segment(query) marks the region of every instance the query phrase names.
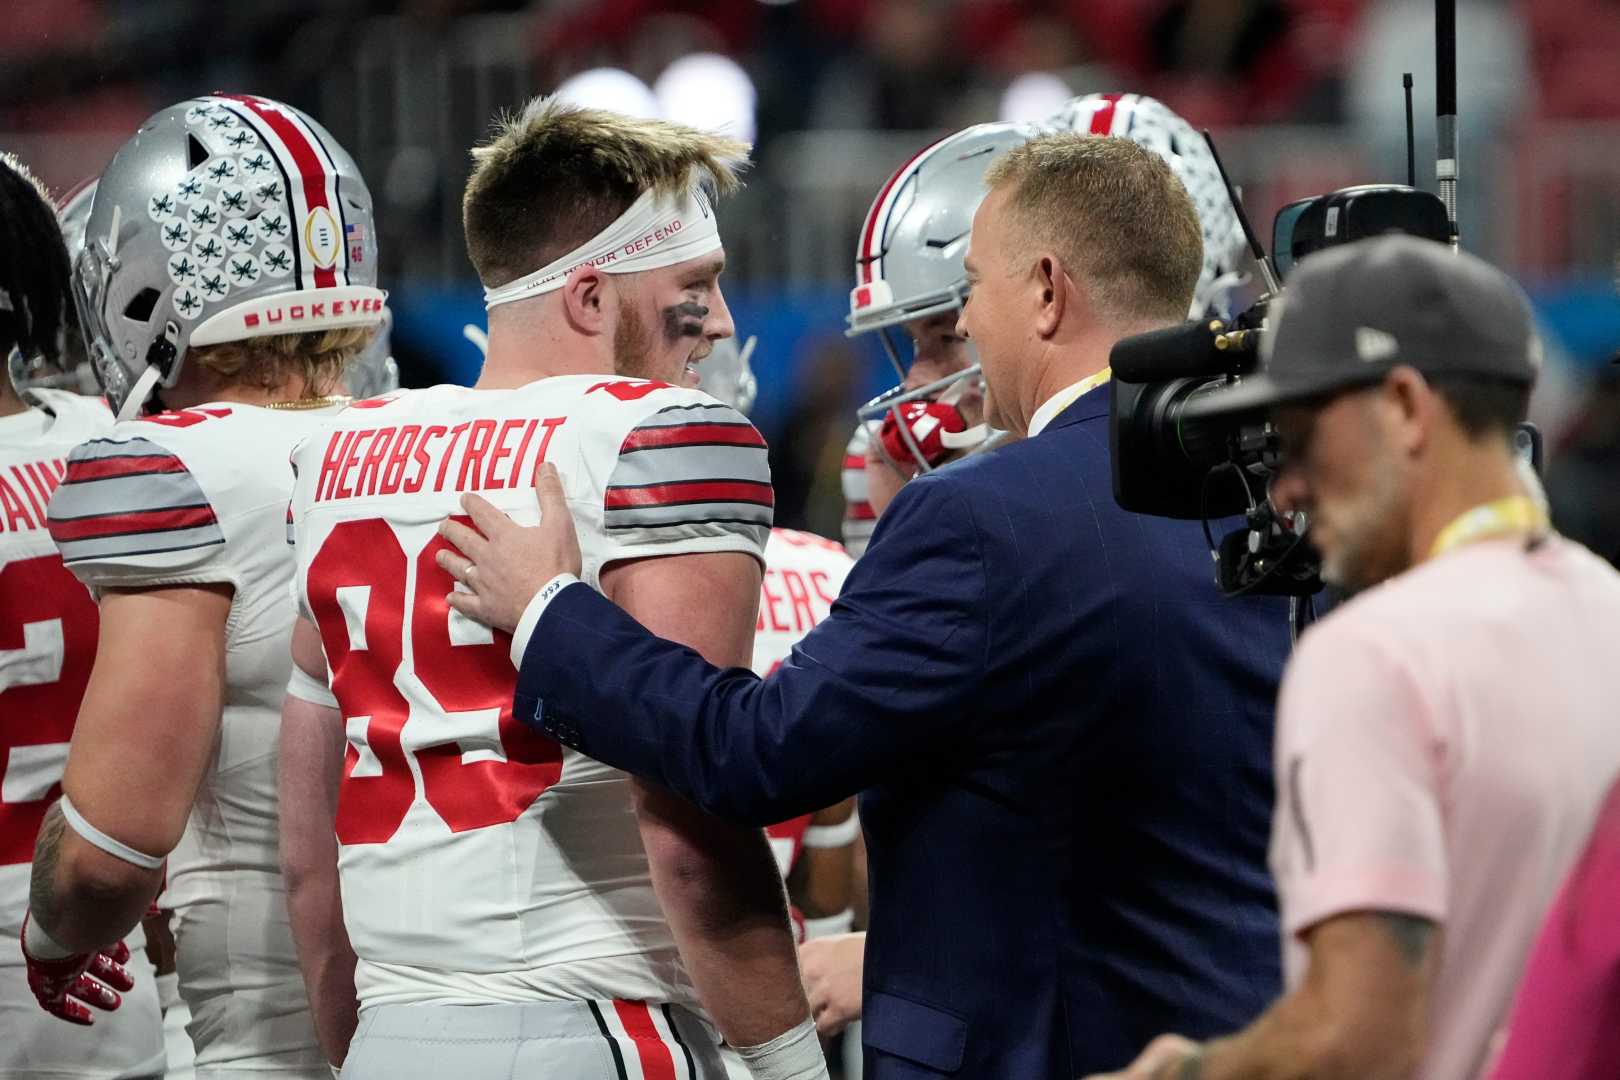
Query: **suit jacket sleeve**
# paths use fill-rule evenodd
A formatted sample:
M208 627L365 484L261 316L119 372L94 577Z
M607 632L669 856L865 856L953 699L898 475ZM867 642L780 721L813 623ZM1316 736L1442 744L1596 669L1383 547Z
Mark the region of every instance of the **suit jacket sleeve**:
M868 552L855 566L829 615L767 680L746 670L717 668L686 647L655 637L604 597L585 586L569 586L549 604L526 648L515 693L515 714L530 726L611 766L663 784L718 816L764 825L835 803L955 745L987 683L986 574L967 499L941 473L909 483L885 514Z

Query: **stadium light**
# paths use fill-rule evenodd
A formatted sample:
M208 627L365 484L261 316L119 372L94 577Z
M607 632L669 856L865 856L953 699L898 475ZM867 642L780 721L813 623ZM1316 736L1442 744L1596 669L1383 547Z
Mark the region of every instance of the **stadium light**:
M999 110L999 119L1008 122L1030 122L1044 119L1056 112L1075 95L1068 85L1058 76L1049 72L1029 72L1016 77L1008 86L1002 97Z
M653 91L664 118L752 142L755 136L757 91L752 80L740 65L728 57L714 53L695 53L676 59L654 81Z
M571 76L556 88L556 96L565 101L579 106L609 110L643 118L659 118L663 113L653 92L644 82L628 71L609 67L602 67L587 70Z

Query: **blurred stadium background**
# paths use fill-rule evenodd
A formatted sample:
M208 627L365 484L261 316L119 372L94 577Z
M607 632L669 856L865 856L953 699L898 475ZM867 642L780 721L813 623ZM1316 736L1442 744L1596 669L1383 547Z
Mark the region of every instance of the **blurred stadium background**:
M1120 89L1154 94L1198 126L1211 126L1262 236L1284 202L1352 183L1405 180L1402 71L1415 74L1419 186L1433 188L1433 18L1430 0L549 0L529 4L470 0L203 2L199 0L11 0L0 24L0 148L17 153L61 193L98 172L139 122L160 106L212 89L254 92L291 102L319 117L357 158L376 196L383 285L392 291L395 353L407 385L473 380L479 356L461 335L464 324L484 324L480 294L463 250L458 206L472 146L497 112L558 88L585 101L728 129L757 143L748 190L722 212L729 262L726 287L741 335L756 334L761 391L756 421L772 443L780 523L837 536L840 462L856 405L894 380L873 340L842 335L856 233L871 198L892 170L932 137L979 120L1041 118L1073 94ZM1609 363L1620 343L1620 4L1613 0L1465 0L1458 5L1463 244L1515 272L1535 298L1552 359L1534 408L1550 449L1549 485L1561 528L1613 558L1620 547L1620 370Z

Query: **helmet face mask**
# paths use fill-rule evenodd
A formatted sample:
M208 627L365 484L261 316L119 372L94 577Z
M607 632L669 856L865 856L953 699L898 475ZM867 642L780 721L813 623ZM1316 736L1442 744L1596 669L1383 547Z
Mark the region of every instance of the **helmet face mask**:
M749 361L758 339L751 335L740 347L734 337L716 341L711 352L698 365L699 389L720 401L731 406L744 416L749 416L757 397L758 383Z
M398 389L400 384L398 367L391 354L391 335L393 320L391 312L385 308L384 316L371 340L344 370L344 382L349 394L356 399L376 398Z
M97 186L72 281L93 371L121 417L133 414L154 386L174 387L190 347L279 334L375 325L382 320L386 295L376 287L376 252L370 194L353 160L316 121L290 106L251 96L215 95L182 102L154 114L114 157Z

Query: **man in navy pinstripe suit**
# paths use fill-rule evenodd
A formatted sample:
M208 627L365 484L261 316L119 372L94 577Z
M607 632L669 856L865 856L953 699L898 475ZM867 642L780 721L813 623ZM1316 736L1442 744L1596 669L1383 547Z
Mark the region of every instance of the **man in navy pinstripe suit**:
M524 530L473 504L485 536L448 523L443 529L468 558L440 557L473 590L451 598L463 613L515 631L516 712L535 728L607 763L665 784L719 815L760 824L859 792L871 863L872 907L864 990L866 1076L879 1080L945 1076L1060 1080L1123 1064L1158 1029L1213 1033L1256 1014L1279 985L1277 921L1265 859L1271 804L1272 704L1288 640L1281 602L1220 598L1199 525L1125 514L1110 498L1108 354L1121 336L1177 322L1187 310L1200 266L1200 227L1190 199L1160 158L1124 139L1053 135L1011 150L987 174L988 194L975 217L968 263L972 292L960 328L977 342L997 424L1027 439L910 482L888 510L832 613L769 679L710 666L691 651L655 637L593 591L571 581L579 562L554 472L541 475L542 526Z

